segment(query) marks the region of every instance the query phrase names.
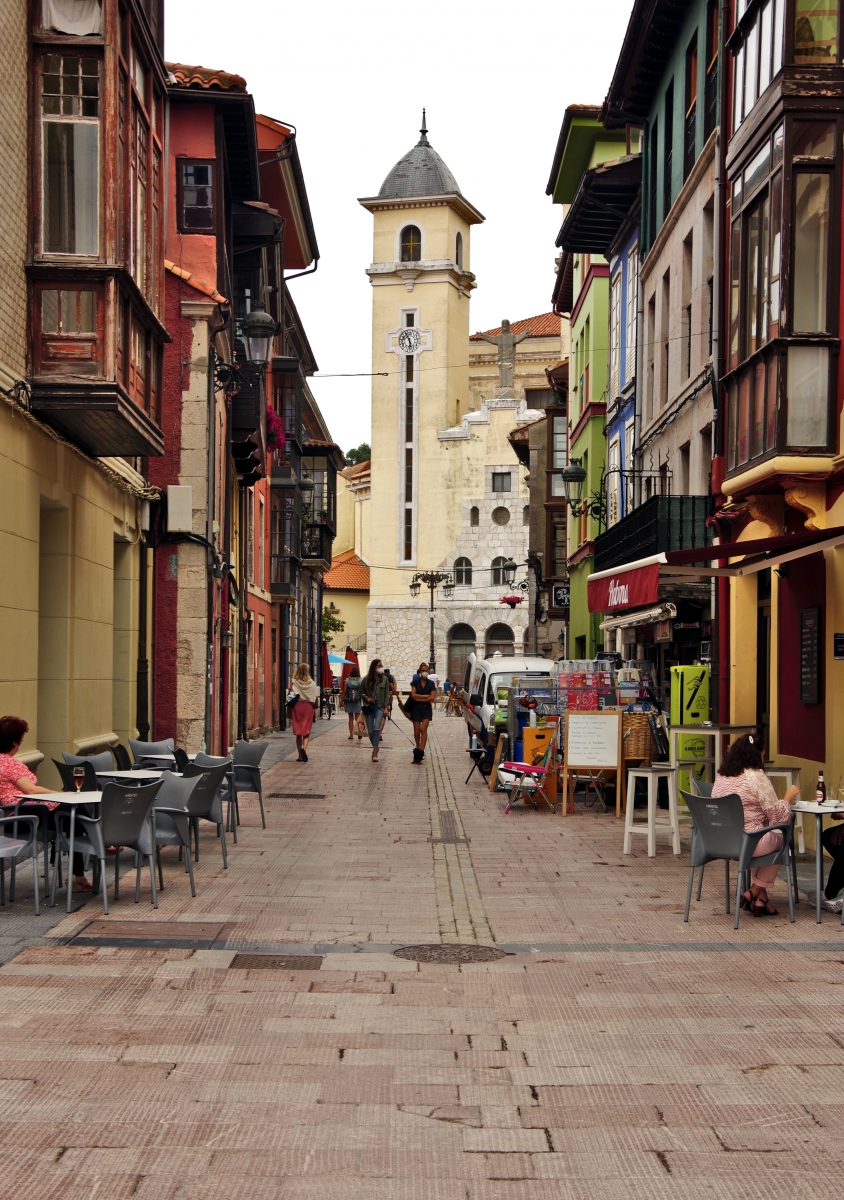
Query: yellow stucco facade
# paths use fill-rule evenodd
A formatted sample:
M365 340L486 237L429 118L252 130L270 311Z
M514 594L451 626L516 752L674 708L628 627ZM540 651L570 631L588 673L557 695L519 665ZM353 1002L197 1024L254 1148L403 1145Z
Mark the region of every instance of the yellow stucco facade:
M60 783L51 759L61 757L61 751L87 752L136 734L136 673L138 638L140 533L137 494L145 484L126 463L106 471L51 435L7 402L0 405L0 550L6 567L0 580L0 712L23 717L31 726L22 750L26 761L38 766L39 781L51 786Z
M405 686L420 660L430 656L430 594L425 586L415 599L408 587L417 571L454 571L457 560L469 564L468 575L457 575L453 598L437 593L434 616L434 655L440 670L447 671L453 631L471 629L477 646L500 639L503 625L521 650L527 615L498 603L505 590L500 564L512 557L523 578L528 536L523 512L528 499L524 475L508 440L514 425L537 417L518 396L492 394L478 407L470 386L470 295L476 283L471 270L471 228L484 217L460 192L452 175L428 144L424 129L421 141L402 162L405 174L390 173L378 196L360 200L373 215L373 260L367 272L373 290L371 488L360 535L361 555L372 570L367 630L367 657L380 656ZM414 183L424 190L413 195Z

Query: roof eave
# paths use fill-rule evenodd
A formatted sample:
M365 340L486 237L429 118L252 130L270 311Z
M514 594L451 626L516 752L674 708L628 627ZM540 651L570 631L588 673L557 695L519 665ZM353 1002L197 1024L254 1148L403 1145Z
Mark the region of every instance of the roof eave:
M428 204L435 200L449 205L457 210L469 224L478 224L485 221L484 215L464 197L458 193L443 193L434 195L381 197L382 196L358 198L358 202L370 212L400 207Z
M667 18L668 29L665 36L670 41L677 33L688 10L688 5L681 0L635 0L615 70L601 112L601 119L608 129L617 129L629 124L639 125L646 119L657 84L649 88L638 83L638 71L644 55L648 55L648 40L659 33L660 17ZM657 82L661 75L660 71L656 76Z

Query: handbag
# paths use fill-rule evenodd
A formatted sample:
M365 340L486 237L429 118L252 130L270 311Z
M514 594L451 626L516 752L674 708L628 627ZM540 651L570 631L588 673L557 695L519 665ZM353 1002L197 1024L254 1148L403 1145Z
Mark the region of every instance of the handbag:
M300 698L297 693L293 693L287 697L286 706L288 713L290 713Z

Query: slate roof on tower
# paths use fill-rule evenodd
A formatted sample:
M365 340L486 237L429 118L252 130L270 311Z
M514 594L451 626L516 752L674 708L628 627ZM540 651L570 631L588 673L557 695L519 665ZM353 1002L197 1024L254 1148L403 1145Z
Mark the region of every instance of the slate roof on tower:
M447 166L428 141L424 108L419 142L396 163L385 179L378 194L379 198L396 197L412 197L461 194L458 183Z

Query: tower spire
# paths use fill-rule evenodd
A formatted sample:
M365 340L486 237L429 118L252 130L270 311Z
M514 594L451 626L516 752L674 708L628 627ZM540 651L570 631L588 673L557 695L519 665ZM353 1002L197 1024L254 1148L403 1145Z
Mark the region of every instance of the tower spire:
M420 139L417 144L421 146L430 146L427 137L426 110L423 107L422 124L420 131Z

